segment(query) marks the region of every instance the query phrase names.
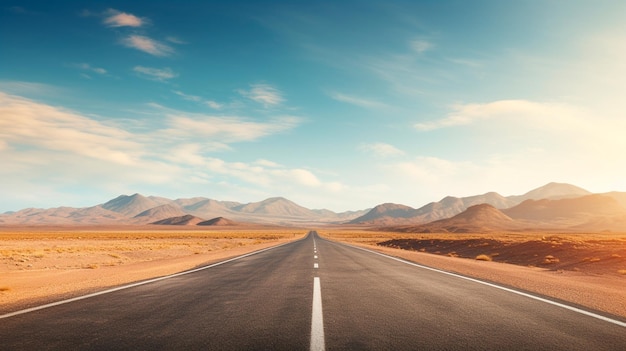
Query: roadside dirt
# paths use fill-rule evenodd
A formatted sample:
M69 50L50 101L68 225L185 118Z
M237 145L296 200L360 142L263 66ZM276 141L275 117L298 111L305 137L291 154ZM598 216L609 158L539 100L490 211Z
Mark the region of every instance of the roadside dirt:
M624 257L626 257L624 237L604 239L594 239L575 237L545 238L534 235L527 237L515 236L507 240L505 235L500 241L491 236L477 235L467 235L456 240L449 234L417 239L397 238L398 234L375 232L343 233L319 232L329 238L383 253L427 266L516 288L626 318L626 269ZM489 255L494 261L484 261L475 259L480 255ZM546 256L552 256L560 261L550 263L546 262ZM569 241L580 241L575 244Z

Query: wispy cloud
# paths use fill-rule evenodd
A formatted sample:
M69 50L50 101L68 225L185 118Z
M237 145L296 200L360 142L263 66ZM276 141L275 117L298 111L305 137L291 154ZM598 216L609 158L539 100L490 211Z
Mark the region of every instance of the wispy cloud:
M352 96L340 93L335 92L330 94L331 98L338 101L347 103L361 107L370 108L381 108L388 107L388 105L382 102L371 99L364 98Z
M223 105L212 100L204 100L203 103L213 109L219 110L223 108Z
M185 100L197 102L201 102L203 100L201 97L184 93L180 91L171 91L175 94L181 97Z
M103 75L107 73L106 69L98 67L93 66L87 63L78 63L74 65L74 66L82 70L91 72Z
M202 104L216 110L219 110L223 108L223 105L212 100L207 100L199 96L192 95L186 94L180 91L173 91L173 93L181 97L185 100L192 101Z
M403 151L387 143L377 142L378 143L365 144L361 144L359 148L363 151L374 154L376 156L385 158L392 157L401 156L405 154Z
M186 114L164 109L160 111L167 124L164 128L150 131L134 128L125 121L108 121L104 118L89 117L74 111L41 103L21 97L0 92L0 117L0 142L0 156L4 162L0 172L4 180L11 179L24 180L37 178L37 182L43 182L40 175L45 174L45 182L53 187L70 180L101 187L122 182L130 187L142 184L170 184L175 179L187 179L190 187L199 181L224 182L241 186L246 183L256 190L270 193L303 187L330 191L337 188L337 184L324 182L312 171L299 167L289 167L267 160L260 160L249 163L226 161L212 155L216 152L232 150L229 144L254 140L293 129L302 121L296 117L278 117L263 121L254 121L239 117L219 117L196 114Z
M418 40L414 40L409 43L411 49L415 52L419 54L423 54L424 52L432 50L434 46L431 42L423 39L416 39Z
M6 117L0 119L0 139L11 145L29 145L57 151L73 153L118 164L132 164L141 153L141 147L132 141L131 135L123 130L93 120L70 111L34 102L30 100L6 94L0 92L0 115Z
M145 24L145 20L142 19L134 15L127 13L121 12L114 9L110 9L105 12L105 17L103 21L107 26L112 27L122 27L126 26L131 27L140 27Z
M137 35L130 35L122 40L122 44L130 48L133 48L150 54L156 56L169 56L175 53L175 50L171 47L165 44L158 41L145 36Z
M481 120L494 119L506 119L523 120L540 122L540 124L555 120L555 116L564 116L571 121L573 117L580 115L580 111L573 107L562 104L533 102L525 100L501 100L482 104L476 103L471 104L455 105L452 112L445 117L440 119L417 123L413 126L420 131L429 131L437 129L468 125ZM546 121L541 123L541 118Z
M43 94L48 95L53 94L57 94L62 92L61 88L56 87L42 83L35 82L15 81L0 81L0 91L8 92L9 93L19 95L39 95Z
M241 95L261 104L267 107L278 105L285 101L285 100L281 92L277 89L267 84L252 84L250 90L240 90L238 91Z
M186 44L187 44L187 42L177 37L173 36L168 36L164 39L167 41L172 43L181 45Z
M287 116L274 118L266 122L257 122L238 117L222 117L193 114L174 113L168 113L170 128L163 133L175 138L211 138L211 140L227 143L257 140L259 138L293 129L301 123L301 118Z
M136 66L132 69L142 77L149 79L163 82L178 76L178 74L173 71L169 68L164 68L160 69L141 66Z

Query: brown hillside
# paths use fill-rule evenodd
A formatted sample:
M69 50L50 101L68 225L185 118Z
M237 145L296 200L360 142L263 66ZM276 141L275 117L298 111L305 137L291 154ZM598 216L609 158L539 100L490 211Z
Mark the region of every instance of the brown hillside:
M233 226L238 225L238 223L223 217L218 217L209 220L197 223L197 225L204 226Z
M409 226L398 229L407 232L452 232L456 233L475 232L483 232L488 231L510 229L519 227L519 224L496 208L487 204L470 206L467 210L450 218L439 220L418 226Z
M619 204L617 200L608 196L600 195L589 195L584 197L555 200L527 200L516 206L502 211L507 215L514 219L528 220L546 222L553 222L561 220L569 220L573 222L577 221L582 222L598 216L614 216L626 214L626 209Z
M161 220L152 223L150 224L163 225L196 225L204 221L204 219L190 215L184 215L182 216L172 217Z

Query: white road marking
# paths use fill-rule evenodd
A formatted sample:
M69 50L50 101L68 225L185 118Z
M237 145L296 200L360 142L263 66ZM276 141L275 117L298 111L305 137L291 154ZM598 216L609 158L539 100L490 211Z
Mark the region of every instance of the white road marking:
M477 279L445 271L411 262L398 258L363 248L346 244L341 244L388 258L405 264L440 273L474 282L512 293L526 297L562 308L608 322L622 327L626 327L626 322L624 322L617 320L591 312L551 300L513 289L487 282Z
M318 263L314 263L314 268L319 268L319 267Z
M312 306L311 338L310 343L310 350L315 351L321 351L325 350L324 332L323 319L323 315L321 293L321 288L320 281L319 277L314 277L313 301Z
M135 283L101 291L85 295L38 306L1 315L0 314L0 319L7 318L40 310L77 301L126 289L164 280L184 275L193 273L215 267L227 263L277 248L292 243L290 242L263 249L246 254L209 265L186 271Z
M314 259L317 259L319 257L316 255L314 255Z

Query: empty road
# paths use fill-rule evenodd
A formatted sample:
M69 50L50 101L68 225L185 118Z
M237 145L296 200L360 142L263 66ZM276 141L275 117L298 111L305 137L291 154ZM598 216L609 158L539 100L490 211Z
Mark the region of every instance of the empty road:
M603 319L474 281L417 266L381 255L323 239L313 231L304 239L192 272L25 313L0 316L0 350L7 350L180 350L470 350L626 350L626 325L623 320Z

